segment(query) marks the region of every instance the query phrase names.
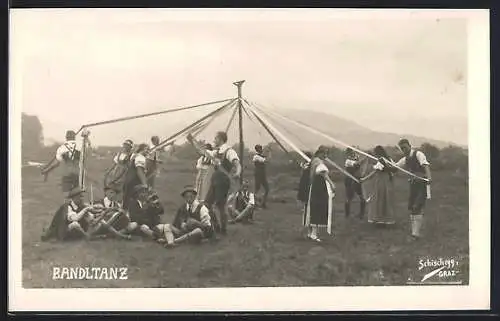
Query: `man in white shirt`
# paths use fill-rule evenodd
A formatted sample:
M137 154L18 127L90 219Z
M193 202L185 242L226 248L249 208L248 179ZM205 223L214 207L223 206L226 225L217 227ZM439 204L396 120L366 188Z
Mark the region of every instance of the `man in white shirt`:
M198 242L213 235L210 213L208 208L204 204L196 199L197 191L191 186L186 186L181 194L185 202L177 211L176 215L171 225L166 225L164 229L166 242L165 246L167 247L183 243L189 240L190 241Z
M42 175L47 179L49 173L56 168L62 165L63 173L61 184L63 193L67 193L77 186L79 185L79 163L81 151L76 142L76 134L73 130L66 131L66 142L57 148L56 154L53 160L46 168L42 170Z
M214 204L219 213L220 219L213 215L214 211L210 211L217 231L224 235L226 234L227 221L226 204L231 187L240 185L238 181L241 174L241 169L240 160L235 150L227 144L228 137L226 133L221 131L216 134L214 142L214 150L207 150L195 143L192 135L188 135L187 140L202 154L211 157L214 161L215 172L213 173L209 190L205 202L209 209L213 209Z
M366 202L364 198L361 184L355 181L351 177L345 176L344 181L346 192L345 211L345 215L347 218L350 214L351 204L355 195L359 196L360 204L359 219L363 218L365 212ZM348 147L345 151L346 158L345 163L345 168L347 172L357 179L361 179L361 161L352 148Z
M88 228L94 219L94 214L102 210L103 206L98 204L91 206L84 203L84 190L77 186L67 193L68 202L65 202L56 212L48 229L42 237L42 241L47 241L53 238L63 241L65 240L83 237L89 240L91 236L88 232Z
M255 150L256 154L254 156L252 160L254 164L254 170L255 192L257 194L262 186L264 189L264 194L261 205L263 209L267 208L267 200L269 192L269 184L268 184L266 168L267 164L267 158L264 154L262 145L256 145Z
M412 147L407 139L401 139L398 144L399 147L404 155L396 164L401 168L405 168L418 177L427 178L427 182L417 178L410 178L410 191L408 209L410 213L411 235L414 240L420 238L420 231L423 221L423 217L427 194L427 184L430 184L431 176L430 164L422 151L417 150Z
M160 140L158 136L152 136L151 139L150 152L147 156L148 166L147 174L148 178L148 185L154 188L155 179L159 173L159 166L157 165L162 164L161 155L165 148L158 148L153 151L152 149L156 147L156 146L160 144Z
M100 233L104 235L112 235L127 239L131 239L130 235L139 225L135 222L131 222L129 214L123 209L121 205L116 199L117 195L121 190L115 185L109 185L104 188L105 196L102 200L97 201L96 204L99 204L103 206L103 217L100 222L99 222L93 226L93 233Z
M242 222L245 223L251 223L253 220L254 211L255 207L255 194L249 191L249 182L245 180L242 185L241 188L232 199L233 200L228 207L229 215L234 218L229 222L232 223Z

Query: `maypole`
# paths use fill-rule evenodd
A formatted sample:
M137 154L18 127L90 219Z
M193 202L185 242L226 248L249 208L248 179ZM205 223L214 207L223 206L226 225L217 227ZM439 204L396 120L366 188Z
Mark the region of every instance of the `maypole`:
M244 163L243 159L244 153L243 127L242 101L242 86L245 81L246 80L242 80L233 83L238 89L238 105L239 127L239 155L241 168L240 181L240 185L242 184L243 180L243 173Z
M80 188L85 189L86 164L86 160L89 147L89 141L88 136L89 138L90 132L87 130L83 130L81 135L82 137L82 145L79 162L79 184Z

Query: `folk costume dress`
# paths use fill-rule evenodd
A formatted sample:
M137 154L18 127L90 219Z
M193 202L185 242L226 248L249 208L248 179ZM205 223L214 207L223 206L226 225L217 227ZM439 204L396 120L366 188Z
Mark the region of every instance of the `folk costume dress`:
M198 160L196 165L197 173L195 184L195 187L197 191L197 198L201 201L205 200L207 195L210 188L211 179L214 171L213 162L209 157L205 156L201 156Z
M314 158L311 163L310 170L310 186L308 199L306 209L306 220L305 224L307 227L312 226L320 228L326 228L327 233L331 235L332 233L333 217L334 214L333 201L335 195L332 187L328 181L321 175L329 172L328 168L320 158Z
M141 181L136 168L140 167L146 170L146 160L145 156L141 154L136 153L132 155L128 165L127 171L125 175L125 179L123 187L123 208L127 209L134 194L134 187L141 184Z
M126 175L128 169L129 163L132 153L130 152L120 151L113 159L114 165L106 176L105 178L105 182L104 186L113 185L120 186L122 187L125 181Z
M370 195L368 210L368 222L382 224L394 224L395 211L394 204L394 184L393 180L394 170L389 168L382 161L378 161L373 167L376 172L373 179L373 186L372 195Z
M79 185L79 163L81 151L79 149L75 140L69 140L57 148L55 159L62 164L63 172L61 183L61 186L63 193L68 192Z

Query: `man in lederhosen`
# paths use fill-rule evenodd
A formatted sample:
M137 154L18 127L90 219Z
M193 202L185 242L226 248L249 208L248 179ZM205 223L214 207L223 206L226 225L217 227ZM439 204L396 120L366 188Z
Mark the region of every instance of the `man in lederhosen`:
M267 158L264 154L262 145L255 145L255 151L256 153L253 158L254 168L254 172L255 194L259 193L260 188L263 187L264 191L263 200L262 198L261 206L263 209L267 208L267 200L269 192L269 186L267 178L266 168L267 164Z
M235 191L237 190L238 180L241 173L241 167L239 158L235 150L227 144L227 134L221 131L216 134L214 142L214 150L210 151L203 148L194 142L192 135L188 135L187 140L201 153L214 159L214 163L215 171L212 176L211 182L205 203L209 208L211 213L214 224L215 230L224 235L226 232L227 223L228 219L226 209L226 204L230 189L232 184ZM214 205L218 212L220 219L217 218L213 211Z
M351 204L354 197L356 194L359 198L360 202L360 207L359 218L363 218L365 212L366 202L363 193L361 183L354 181L352 178L345 176L344 181L346 192L345 211L345 215L347 218L350 214ZM345 153L346 157L345 166L346 171L354 177L359 179L362 175L361 174L361 161L354 151L350 148L346 148Z
M152 150L160 144L160 140L158 136L151 136L151 144L149 147L150 151L147 156L147 175L148 185L153 188L154 188L155 179L159 176L159 164L164 163L161 159L161 153L165 151L165 147L159 148Z
M58 147L55 157L49 165L40 172L45 177L45 180L50 172L61 165L64 170L61 183L62 191L65 194L69 192L79 185L79 163L81 151L79 149L76 142L76 133L69 129L66 133L66 139L65 143Z
M412 238L416 239L420 238L420 231L422 224L425 205L427 197L427 184L430 184L431 180L431 175L430 164L422 151L414 149L412 147L407 139L402 139L397 143L404 155L396 164L397 166L406 168L409 171L419 177L428 179L426 181L413 177L409 178L410 186L410 192L408 204L408 208L410 216L411 234Z

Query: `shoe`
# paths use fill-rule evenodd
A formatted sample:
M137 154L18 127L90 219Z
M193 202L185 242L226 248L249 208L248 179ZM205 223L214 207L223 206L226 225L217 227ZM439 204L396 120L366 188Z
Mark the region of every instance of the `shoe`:
M316 236L310 235L308 235L308 238L313 241L320 243L322 242L320 238Z

